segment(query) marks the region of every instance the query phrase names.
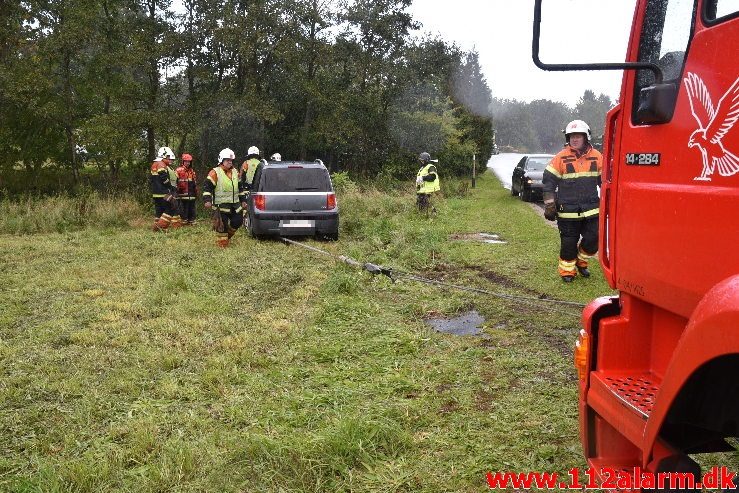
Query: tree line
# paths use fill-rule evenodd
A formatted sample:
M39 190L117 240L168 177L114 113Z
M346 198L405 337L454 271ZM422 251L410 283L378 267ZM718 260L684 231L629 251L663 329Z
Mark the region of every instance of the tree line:
M419 25L406 10L413 0L175 0L34 0L3 3L0 23L0 176L7 176L0 188L11 189L10 174L56 173L61 187L79 183L91 170L109 177L112 183L128 173L140 179L161 144L194 155L199 168L213 167L220 148L231 147L242 158L250 145L256 145L267 155L276 152L293 159L323 159L330 168L367 176L405 177L416 173L416 153L426 150L443 162L447 174L465 174L474 153L482 163L493 153L492 93L482 74L476 51L468 52L438 38L412 36Z
M492 112L494 116L497 144L502 151L555 153L562 148L564 141L563 130L567 122L576 119L584 120L590 127L594 144L599 148L602 143L602 135L604 131L605 115L614 105L609 96L601 94L597 96L592 90L586 90L573 109L563 103L542 99L526 102L494 98L492 104Z

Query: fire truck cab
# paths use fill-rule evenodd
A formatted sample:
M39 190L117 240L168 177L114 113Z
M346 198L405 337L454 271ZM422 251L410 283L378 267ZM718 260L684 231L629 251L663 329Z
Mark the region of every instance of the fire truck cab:
M645 471L701 473L694 454L733 450L729 437L739 437L739 122L739 0L637 0L625 64L549 65L537 59L541 0L536 0L534 28L534 62L545 70L624 70L619 104L607 114L604 138L604 165L601 195L599 256L606 279L620 295L593 300L582 313L582 327L574 356L579 375L581 440L587 460L597 470L605 466L626 472L638 467Z

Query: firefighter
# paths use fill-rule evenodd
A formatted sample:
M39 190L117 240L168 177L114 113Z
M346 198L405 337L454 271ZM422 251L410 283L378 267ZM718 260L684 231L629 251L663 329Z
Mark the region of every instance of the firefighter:
M282 161L281 154L276 152L277 153L272 154L270 158L271 161L281 162Z
M440 190L440 182L436 167L431 161L430 155L426 152L421 152L418 157L421 167L417 174L416 182L417 204L419 211L428 213L429 209L436 211L431 205L431 199L432 195Z
M175 158L173 151L168 147L162 147L157 151L157 156L151 166L150 171L149 182L155 209L155 219L153 227L153 231L165 231L169 228L176 228L181 226L181 219L179 213L176 208L176 174L170 165Z
M561 240L558 271L564 282L572 282L578 273L585 278L589 278L588 260L597 254L598 244L599 187L601 183L602 157L601 153L590 145L591 134L589 126L583 120L574 120L567 124L565 131L566 146L550 162L543 175L543 189L546 219L557 222Z
M245 191L241 188L237 171L233 167L234 153L230 148L225 148L219 154L219 165L210 171L205 181L203 194L204 206L208 209L214 208L214 229L217 235L217 245L224 248L228 246L231 238L243 223L242 210L246 207L245 196Z
M176 169L177 179L177 189L184 221L184 225L191 226L195 224L196 210L197 184L197 177L192 165L193 157L186 153L181 155L181 165Z
M248 148L246 160L242 164L239 177L243 191L249 191L251 187L256 170L261 161L260 156L260 150L255 145Z

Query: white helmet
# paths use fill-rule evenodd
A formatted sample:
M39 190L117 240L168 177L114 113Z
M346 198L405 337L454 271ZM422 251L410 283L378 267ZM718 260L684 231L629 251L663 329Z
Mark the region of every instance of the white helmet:
M260 153L259 149L255 146L250 146L247 152L247 155L259 155Z
M224 149L220 151L218 158L219 162L220 163L224 161L224 159L231 159L231 160L235 159L235 155L233 151L229 148L224 148Z
M171 160L175 160L175 155L172 150L168 147L162 147L158 149L157 158L160 158L158 159L166 158Z
M281 154L277 153L274 153L270 158L270 160L275 161L281 161Z
M565 131L566 140L569 142L569 135L573 133L582 133L586 135L586 139L590 142L591 136L590 127L584 121L580 120L574 120L567 124Z

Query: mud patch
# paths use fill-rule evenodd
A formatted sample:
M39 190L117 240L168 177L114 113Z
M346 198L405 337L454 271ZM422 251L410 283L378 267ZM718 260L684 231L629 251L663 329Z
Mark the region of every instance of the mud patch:
M504 244L508 243L497 234L491 233L479 232L481 233L470 233L456 234L450 235L449 239L453 240L462 241L476 241L484 243L493 244Z
M427 319L426 323L438 332L460 336L469 336L467 335L477 336L481 335L483 330L480 326L486 320L477 311L473 310L464 313L457 317L449 319L445 318L435 318Z

